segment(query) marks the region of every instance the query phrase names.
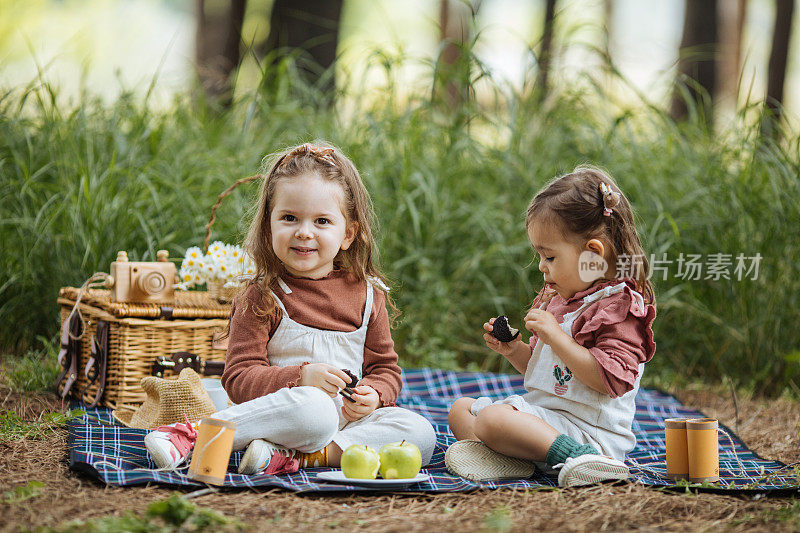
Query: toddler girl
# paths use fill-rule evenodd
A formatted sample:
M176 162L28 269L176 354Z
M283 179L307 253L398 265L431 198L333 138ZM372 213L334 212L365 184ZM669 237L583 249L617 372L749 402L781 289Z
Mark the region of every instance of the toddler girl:
M355 166L341 152L329 146L305 144L282 153L266 174L258 205L245 245L256 265L255 277L232 304L226 366L221 380L231 400L238 403L211 416L236 423L233 450L247 449L238 468L241 474L293 472L304 467L339 466L342 451L353 444L368 445L377 450L385 443L406 440L419 446L425 466L430 461L435 445L435 431L424 417L393 405L401 388L401 372L390 333L386 289L375 259L371 202ZM144 442L159 468L175 468L186 460L195 431L186 424L175 424L149 433ZM360 380L346 400L339 393L350 381L349 371Z
M458 441L447 450L445 460L449 471L472 480L529 477L534 471L534 463L544 469L560 468L558 479L560 486L582 485L604 480L628 478L628 470L622 460L636 445L631 428L635 410L634 402L644 365L656 352L651 326L655 317L654 294L648 279L648 265L637 234L630 205L613 180L597 168L579 167L569 174L552 181L535 196L527 211L526 226L528 237L539 258L545 284L523 321L532 335L528 344L518 337L503 343L492 336L494 319L484 324L486 346L505 357L523 376L527 393L492 402L488 397L457 399L449 413L449 424Z

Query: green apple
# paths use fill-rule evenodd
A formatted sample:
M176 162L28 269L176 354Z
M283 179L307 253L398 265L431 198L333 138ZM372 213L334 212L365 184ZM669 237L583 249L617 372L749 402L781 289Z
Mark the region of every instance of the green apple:
M417 446L404 440L400 442L389 443L381 447L379 454L380 460L380 473L382 478L387 479L393 479L414 478L419 472L422 465L422 459L420 451Z
M365 445L351 445L342 453L341 460L341 466L344 476L348 478L359 479L375 479L379 470L380 462L379 456L373 448Z

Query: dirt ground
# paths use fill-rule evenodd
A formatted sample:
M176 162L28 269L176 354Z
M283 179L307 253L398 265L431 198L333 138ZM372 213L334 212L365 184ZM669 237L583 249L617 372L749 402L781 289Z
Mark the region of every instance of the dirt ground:
M800 531L800 495L788 497L730 496L703 493L690 494L650 489L630 483L574 489L537 491L503 490L448 494L302 496L280 490L220 491L191 498L191 503L236 517L247 525L248 531L367 530L371 532L460 531L523 531L543 529L569 531L626 531L636 529L647 531ZM60 525L72 520L84 520L133 512L142 515L150 502L168 497L175 489L155 486L123 488L107 487L68 469L67 432L63 428L43 439L0 442L0 494L33 481L44 482L40 495L16 504L0 499L0 531L18 531ZM789 463L800 461L800 402L738 398L738 435L760 456ZM737 423L731 394L685 390L672 392L683 402L737 431ZM65 409L52 394L20 395L0 387L0 413L8 409L27 420L38 420L42 413Z

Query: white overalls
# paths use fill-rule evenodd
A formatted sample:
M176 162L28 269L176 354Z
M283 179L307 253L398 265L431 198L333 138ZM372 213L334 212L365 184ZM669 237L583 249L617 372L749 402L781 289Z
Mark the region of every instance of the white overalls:
M580 443L593 445L601 453L623 461L626 454L634 448L636 440L631 428L635 411L635 398L638 391L644 364L640 364L633 390L617 398L612 398L607 394L598 392L579 381L548 345L538 339L527 367L524 382L527 393L523 395L514 395L494 402L511 405L519 411L529 413L539 417L558 431L571 437ZM573 324L580 314L595 302L624 290L627 284L621 283L600 290L583 298L582 305L576 310L565 315L560 325L563 331L572 337ZM480 397L472 404L471 411L474 416L482 409L493 402L490 398ZM644 300L638 292L632 291L638 305L644 310Z
M341 410L343 398L340 394L333 398L319 388L308 386L288 387L215 413L213 417L237 423L233 446L234 451L244 449L253 439L262 439L283 447L303 452L315 452L334 442L343 450L354 444L371 446L377 451L386 443L404 440L414 443L419 447L424 465L429 463L435 447L436 437L432 425L421 415L400 407L381 407L359 420L348 423ZM363 371L365 342L373 298L373 285L367 281L367 298L361 327L351 332L323 330L303 325L291 319L280 299L273 294L283 314L278 327L266 345L271 365L282 367L301 364L305 362L326 363L341 369L347 369L361 379ZM288 295L292 290L280 279L279 284Z

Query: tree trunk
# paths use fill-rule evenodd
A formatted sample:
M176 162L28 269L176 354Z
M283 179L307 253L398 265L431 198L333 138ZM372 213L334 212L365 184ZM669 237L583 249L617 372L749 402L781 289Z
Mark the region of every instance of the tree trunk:
M246 0L232 0L228 2L207 2L203 0L196 0L197 24L196 29L196 70L201 84L208 96L226 106L230 105L233 91L232 74L239 65L241 60L240 45L242 28L246 6Z
M343 0L304 0L300 2L293 0L274 0L270 22L270 32L265 44L264 55L275 52L274 61L291 54L294 49L301 49L307 52L306 56L298 56L298 66L300 72L308 83L317 84L326 92L332 92L335 87L335 77L331 70L336 58L338 43L339 26Z
M772 122L774 126L779 122L782 112L784 85L791 33L794 0L776 0L776 15L774 27L772 46L768 69L768 80L766 98L766 105L772 117L767 117L765 123Z
M548 91L548 78L552 54L552 44L555 9L556 0L546 0L545 13L542 41L539 57L538 84L538 92L540 99L544 99Z
M604 30L603 51L606 57L606 61L610 64L611 60L612 37L614 32L613 28L614 24L613 20L615 15L615 0L605 0L604 5Z
M728 0L720 3L718 7L720 46L719 61L717 73L719 82L717 96L719 101L731 105L735 110L738 106L738 100L740 85L740 72L742 37L747 5L747 0Z
M471 27L471 19L475 14L473 6L465 2L450 0L440 0L440 20L441 40L444 47L439 61L436 85L443 85L448 104L452 106L459 106L466 102L469 96L470 58L464 55L463 50L468 46L472 36Z
M718 45L717 28L717 0L686 0L683 34L678 65L679 74L678 85L685 85L692 100L701 116L709 126L713 123L712 104L716 86L716 58ZM687 104L680 90L676 89L672 99L671 114L676 121L684 120L688 114Z

